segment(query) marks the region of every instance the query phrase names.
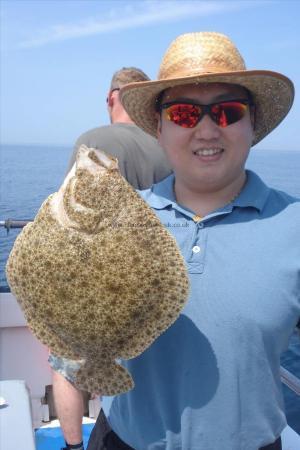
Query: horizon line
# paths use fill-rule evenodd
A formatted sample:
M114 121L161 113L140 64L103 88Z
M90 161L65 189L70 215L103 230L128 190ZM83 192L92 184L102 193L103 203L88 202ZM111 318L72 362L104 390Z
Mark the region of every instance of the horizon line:
M70 144L66 143L52 143L30 142L26 143L10 142L0 142L0 147L9 146L13 146L36 147L40 146L41 147L61 147L73 149L75 147L75 143ZM258 151L280 151L284 152L288 151L295 152L300 152L300 147L298 148L290 148L286 149L276 148L265 148L254 146L255 147L251 147L250 152L251 150Z

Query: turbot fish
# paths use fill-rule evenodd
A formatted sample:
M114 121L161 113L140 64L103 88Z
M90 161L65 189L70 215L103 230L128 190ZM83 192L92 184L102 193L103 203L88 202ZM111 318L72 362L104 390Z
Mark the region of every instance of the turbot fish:
M6 271L9 284L23 310L29 326L38 339L51 349L52 354L81 362L74 384L81 389L106 395L115 395L132 389L135 383L128 371L120 364L120 360L133 358L139 355L153 343L178 317L187 300L189 285L185 264L176 242L151 209L119 173L117 160L102 151L81 146L78 153L76 162L59 190L44 201L34 221L26 226L17 238L8 260Z

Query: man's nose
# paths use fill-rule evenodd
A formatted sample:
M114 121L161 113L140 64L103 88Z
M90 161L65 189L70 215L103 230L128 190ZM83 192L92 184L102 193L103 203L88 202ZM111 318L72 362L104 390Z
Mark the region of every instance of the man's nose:
M208 114L205 114L196 126L194 130L195 137L198 139L203 139L208 140L215 139L219 137L221 132L220 128L211 118Z

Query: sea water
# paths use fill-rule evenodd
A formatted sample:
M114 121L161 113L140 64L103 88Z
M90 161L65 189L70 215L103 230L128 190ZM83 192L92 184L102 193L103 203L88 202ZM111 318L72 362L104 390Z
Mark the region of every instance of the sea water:
M72 150L71 145L70 147L26 145L1 145L0 152L0 220L11 219L32 219L47 196L57 190L64 178ZM285 191L300 198L300 151L283 151L260 150L252 149L246 166L262 177L265 182L271 186ZM19 233L20 229L11 229L8 234L4 227L0 227L1 252L0 257L0 292L8 289L4 271L7 258L16 237ZM282 364L300 379L300 337L295 333L291 339L288 351L282 356ZM284 392L288 422L300 435L300 398L295 395L284 386Z

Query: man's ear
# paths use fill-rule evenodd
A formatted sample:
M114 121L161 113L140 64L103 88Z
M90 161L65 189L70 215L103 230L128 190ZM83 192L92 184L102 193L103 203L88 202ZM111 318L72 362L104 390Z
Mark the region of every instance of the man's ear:
M107 104L109 108L110 106L110 109L113 105L114 104L113 91L109 91L107 97Z

